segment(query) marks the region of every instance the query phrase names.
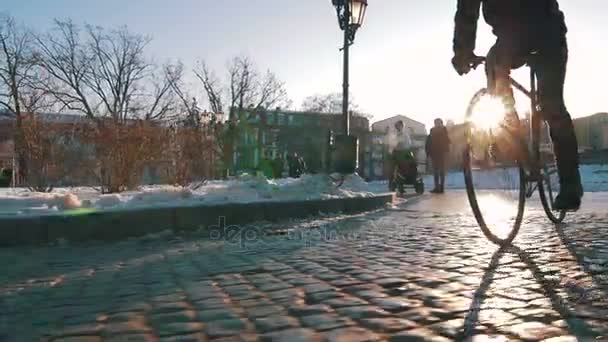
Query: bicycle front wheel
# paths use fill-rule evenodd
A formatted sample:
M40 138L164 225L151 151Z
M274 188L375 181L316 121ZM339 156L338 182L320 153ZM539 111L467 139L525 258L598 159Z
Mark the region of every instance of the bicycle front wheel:
M489 96L485 88L475 94L468 107L465 120L465 137L467 142L463 152L463 170L468 199L474 215L483 233L490 241L501 246L510 244L516 236L521 226L525 206L526 182L526 176L522 163L517 156L516 150L521 146L512 143L518 139L512 136L512 129L507 129L505 121L512 125L519 121L516 116L504 121L506 111L500 102L496 104Z

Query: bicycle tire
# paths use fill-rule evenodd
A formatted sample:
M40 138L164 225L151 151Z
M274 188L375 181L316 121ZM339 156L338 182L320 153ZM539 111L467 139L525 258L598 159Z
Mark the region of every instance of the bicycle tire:
M467 141L463 155L463 171L468 200L476 220L486 238L492 242L500 246L510 245L517 235L520 229L523 220L523 216L525 208L526 190L526 175L521 161L515 161L519 172L519 190L517 202L517 211L514 222L507 236L502 238L493 233L491 229L486 222L479 204L473 180L473 168L471 155L472 153L472 147L469 134L467 129ZM469 103L466 114L465 122L469 123L476 105L482 97L488 94L487 89L483 88L474 95Z
M533 146L536 165L540 168L539 172L538 187L539 196L545 213L551 222L558 224L562 223L567 215L566 211L561 211L557 212L553 210L553 190L551 185L550 176L552 174L547 166L547 162L543 161L540 146L541 129L540 131L541 121L536 112L532 123L533 135Z

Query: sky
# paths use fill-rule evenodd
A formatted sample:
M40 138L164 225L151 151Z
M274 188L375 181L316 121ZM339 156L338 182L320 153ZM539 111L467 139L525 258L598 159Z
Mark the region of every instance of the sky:
M53 18L70 18L77 22L111 27L126 25L134 32L150 35L153 39L147 52L158 62L181 60L188 66L193 66L199 60L204 60L219 73L224 71L228 60L237 55L248 55L260 69L270 69L286 82L288 94L297 108L308 95L342 91L342 56L339 50L342 40L334 9L330 0L172 0L113 0L95 1L73 0L3 0L0 9L38 31L51 27ZM430 125L436 116L461 122L469 99L486 82L481 69L463 77L458 76L451 68L453 21L457 0L416 1L412 0L370 0L366 20L358 33L351 54L351 91L361 110L372 115L374 121L401 114ZM605 40L608 35L608 22L604 19L608 9L607 0L560 0L560 6L565 13L569 32L570 58L566 83L566 104L574 118L608 110L608 93L604 84L608 74L608 45ZM476 54L484 55L495 41L488 26L480 23ZM514 77L527 85L528 71L523 68L514 72ZM524 108L527 103L520 98L519 107Z

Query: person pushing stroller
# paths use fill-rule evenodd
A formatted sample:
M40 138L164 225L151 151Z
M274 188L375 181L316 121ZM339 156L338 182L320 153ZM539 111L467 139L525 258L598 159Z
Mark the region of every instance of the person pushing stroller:
M401 196L404 192L404 184L414 185L417 193L420 193L424 191L422 182L418 178L418 167L414 153L412 151L412 143L410 135L404 131L404 122L400 120L395 123L396 133L394 139L395 146L390 156L390 162L391 164L389 178L389 189L393 191L397 190Z

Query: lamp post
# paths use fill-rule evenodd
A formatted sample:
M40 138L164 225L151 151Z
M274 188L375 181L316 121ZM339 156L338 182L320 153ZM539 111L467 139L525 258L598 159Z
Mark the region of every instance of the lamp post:
M349 124L350 120L348 103L349 85L349 48L354 42L356 31L362 26L365 16L368 3L367 0L332 0L332 3L336 9L340 29L344 31L344 44L341 50L343 50L343 104L342 109L344 134L349 136Z
M343 88L342 95L343 135L334 137L334 148L335 154L333 159L335 171L343 174L352 173L356 170L358 162L358 139L354 136L350 136L349 90L349 48L354 42L356 31L362 26L365 16L368 3L367 0L332 0L332 4L336 9L340 29L344 31L344 44L341 49L343 52Z

